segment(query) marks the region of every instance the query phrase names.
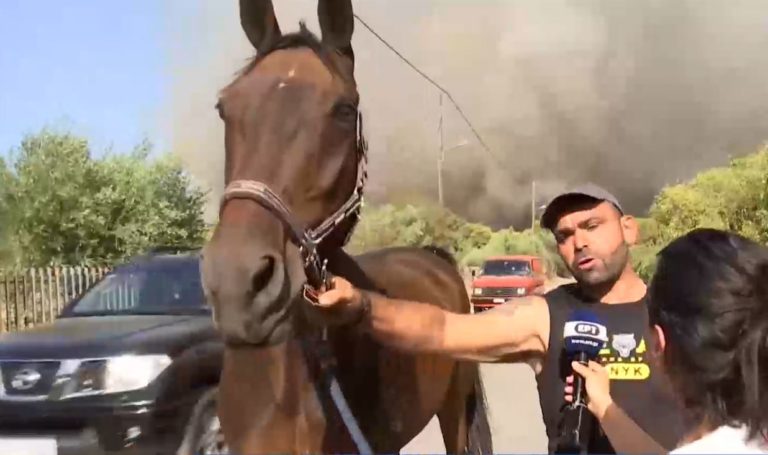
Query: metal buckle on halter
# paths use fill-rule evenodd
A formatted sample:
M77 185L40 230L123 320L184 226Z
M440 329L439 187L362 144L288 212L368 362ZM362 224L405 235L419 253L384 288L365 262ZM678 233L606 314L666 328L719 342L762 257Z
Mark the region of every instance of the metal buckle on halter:
M306 282L303 287L303 296L304 300L313 305L318 305L319 292L313 287Z
M306 243L301 243L299 247L299 253L302 258L303 262L303 266L305 270L311 267L316 267L314 268L319 269L318 264L319 266L320 261L315 242L308 242Z
M309 284L309 282L305 282L303 288L303 298L311 304L317 304L319 296L320 290ZM332 288L332 284L327 270L327 259L322 261L322 265L319 270L320 272L320 279L323 292Z

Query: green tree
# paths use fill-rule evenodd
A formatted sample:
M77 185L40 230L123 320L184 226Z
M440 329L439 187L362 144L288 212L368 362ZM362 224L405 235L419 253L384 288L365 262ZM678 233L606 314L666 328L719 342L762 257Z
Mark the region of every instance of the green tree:
M493 231L490 227L477 223L465 223L458 233L459 239L459 252L460 258L466 257L466 255L475 250L484 247L490 241L493 235Z
M10 191L10 185L12 177L8 169L4 159L0 156L0 266L6 265L14 262L15 252L11 238L12 214L8 202L8 195Z
M768 243L768 146L764 146L755 153L731 160L727 166L718 167L700 172L690 181L663 188L657 196L649 212L650 218L640 219L641 237L639 244L632 249L633 262L637 271L644 279L649 280L655 269L657 252L670 241L694 229L709 227L737 232L762 243Z
M12 162L11 177L4 200L13 216L11 237L21 253L20 261L26 265L44 265L52 263L80 263L111 262L122 259L157 244L201 244L205 231L202 216L205 193L191 186L190 180L177 161L169 157L149 160L150 146L144 142L128 155L114 155L98 160L91 158L87 141L67 133L60 134L44 130L38 134L25 137Z
M634 269L641 278L648 283L650 280L655 270L656 262L656 256L660 248L659 244L650 243L646 244L639 244L632 248L631 253L631 260Z
M638 217L637 221L639 229L639 238L637 244L631 248L631 259L634 269L638 274L642 278L648 283L655 269L656 259L656 255L663 240L663 229L655 219Z
M388 204L377 206L367 206L363 209L362 218L350 242L350 251L356 253L393 246L416 246L435 245L445 248L460 257L470 250L485 244L491 236L492 230L486 226L469 222L446 209L432 204Z
M689 182L664 188L656 198L650 212L651 217L662 227L663 234L660 240L665 242L684 234L694 228L707 227L730 230L764 243L768 243L768 145L754 154L731 160L728 166L716 168L701 172Z

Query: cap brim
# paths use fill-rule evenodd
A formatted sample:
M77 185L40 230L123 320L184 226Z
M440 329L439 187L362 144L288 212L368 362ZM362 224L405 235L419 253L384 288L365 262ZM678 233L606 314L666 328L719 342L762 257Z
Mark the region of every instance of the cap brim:
M574 191L571 191L557 195L547 205L540 219L540 225L542 228L552 230L557 223L557 219L561 213L567 210L570 204L565 204L564 201L570 198L582 198L592 200L598 202L607 202L614 206L621 213L623 213L622 208L612 201L608 199L591 194L587 192Z

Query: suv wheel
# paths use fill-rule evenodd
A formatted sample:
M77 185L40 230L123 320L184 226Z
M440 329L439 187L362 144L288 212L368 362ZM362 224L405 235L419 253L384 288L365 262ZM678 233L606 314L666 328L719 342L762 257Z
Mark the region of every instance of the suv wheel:
M216 401L217 388L213 387L204 393L194 407L187 425L182 442L176 455L225 455L229 454L224 438L217 412Z

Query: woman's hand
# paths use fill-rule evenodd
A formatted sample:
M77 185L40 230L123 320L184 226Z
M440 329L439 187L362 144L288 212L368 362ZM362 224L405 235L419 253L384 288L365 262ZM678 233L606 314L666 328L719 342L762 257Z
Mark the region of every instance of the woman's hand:
M610 393L610 379L607 370L599 363L590 360L587 366L575 361L572 364L574 372L581 375L585 380L585 386L587 398L586 401L588 408L601 422L606 412L613 402ZM574 387L573 389L574 375L566 377L565 400L569 403L573 401Z

